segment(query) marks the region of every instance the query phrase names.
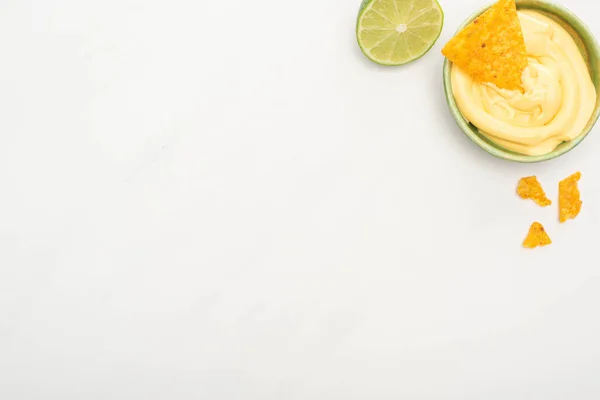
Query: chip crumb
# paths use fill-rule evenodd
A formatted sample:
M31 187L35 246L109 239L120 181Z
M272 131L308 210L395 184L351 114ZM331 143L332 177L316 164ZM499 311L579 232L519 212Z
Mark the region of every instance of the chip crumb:
M570 219L574 219L580 213L582 204L580 197L580 192L578 188L578 182L581 177L581 172L577 172L559 182L559 219L560 223L563 223Z
M531 199L540 206L544 207L548 206L552 204L551 200L548 199L543 189L536 176L531 176L527 177L524 177L519 180L517 189L517 193L521 198L526 199Z
M454 64L465 71L475 81L481 83L491 83L502 89L524 91L522 83L522 74L528 63L524 38L516 7L515 0L499 0L498 2L455 35L442 49L442 54Z
M528 234L523 243L523 247L528 248L534 248L540 246L545 246L553 243L542 225L538 222L533 222L529 230Z

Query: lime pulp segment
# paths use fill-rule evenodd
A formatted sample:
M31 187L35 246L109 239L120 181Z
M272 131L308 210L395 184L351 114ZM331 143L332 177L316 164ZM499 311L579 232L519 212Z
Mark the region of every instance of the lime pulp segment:
M366 56L377 63L385 65L401 65L422 57L433 45L437 40L441 32L443 24L443 12L437 0L364 0L360 9L357 22L357 39L360 47Z

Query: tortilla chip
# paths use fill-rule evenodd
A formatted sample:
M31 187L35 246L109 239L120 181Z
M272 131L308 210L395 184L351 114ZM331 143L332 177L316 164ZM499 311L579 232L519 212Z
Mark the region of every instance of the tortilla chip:
M574 219L580 213L582 202L580 199L580 192L578 188L578 182L581 177L581 172L577 172L559 182L559 221L563 223L570 219Z
M522 84L522 73L528 63L524 39L514 0L499 0L498 2L464 28L446 44L441 53L457 66L464 70L474 81L482 83L487 82L492 83L499 88L523 91Z
M531 199L536 202L539 206L544 207L548 206L552 204L551 200L548 199L543 189L536 176L532 176L528 177L520 178L517 189L517 192L520 197L524 199Z
M552 242L545 230L543 226L538 222L534 222L530 228L527 236L523 243L523 247L528 248L534 248L540 246L545 246L551 244Z

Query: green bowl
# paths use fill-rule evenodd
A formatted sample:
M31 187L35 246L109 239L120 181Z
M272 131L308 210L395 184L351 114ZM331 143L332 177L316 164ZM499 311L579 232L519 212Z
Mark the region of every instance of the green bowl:
M586 62L597 93L597 99L593 114L582 132L579 136L571 141L559 144L552 152L535 156L524 155L504 148L492 142L478 132L477 128L468 122L459 111L452 91L451 80L451 64L446 58L443 67L443 76L446 99L451 113L458 125L471 140L487 152L496 157L516 162L531 163L550 160L558 157L570 151L583 141L597 121L600 114L600 48L594 36L581 20L569 10L553 2L542 0L516 0L517 8L533 10L541 13L553 19L569 32L577 44ZM491 6L487 6L473 14L460 26L459 31Z

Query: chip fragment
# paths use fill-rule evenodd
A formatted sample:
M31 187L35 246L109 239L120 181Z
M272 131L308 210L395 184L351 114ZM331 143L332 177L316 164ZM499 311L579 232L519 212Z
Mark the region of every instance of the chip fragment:
M580 197L580 192L578 188L578 182L581 177L581 172L577 172L559 182L559 219L560 223L564 223L569 219L574 219L580 213L582 204Z
M516 8L515 0L499 0L498 2L460 31L444 47L441 53L454 64L464 70L474 81L482 83L489 82L503 89L523 91L521 76L528 63L526 49L522 30Z
M528 248L534 248L540 246L545 246L551 244L552 242L550 238L546 232L543 226L538 222L533 222L529 230L528 234L523 243L523 247Z
M551 200L548 199L543 189L536 176L529 176L529 177L520 178L517 189L517 193L521 198L526 199L531 199L540 206L544 207L548 206L552 204Z

